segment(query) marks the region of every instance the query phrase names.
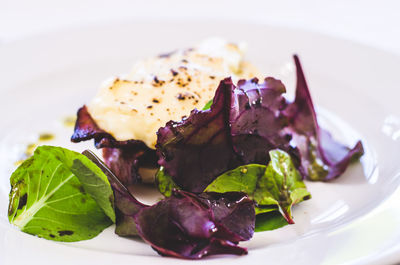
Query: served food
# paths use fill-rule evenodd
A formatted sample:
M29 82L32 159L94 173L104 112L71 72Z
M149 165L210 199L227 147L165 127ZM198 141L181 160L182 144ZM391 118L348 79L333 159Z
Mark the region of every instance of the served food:
M238 245L239 241L249 240L254 232L272 230L295 222L291 209L294 205L311 198L302 179L325 181L339 177L351 162L364 154L360 140L352 149L335 141L330 134L319 126L311 98L299 59L295 56L297 83L295 100L291 102L285 97L286 87L278 80L268 76L261 82L255 77L260 75L255 67L243 60L243 51L240 46L213 39L193 48L167 54L138 63L130 75L114 79L102 88L93 101L79 110L72 141L76 142L93 139L97 148L103 148L104 163L91 152L86 151L82 155L57 147L41 147L12 174L11 181L9 220L23 231L49 239L63 241L74 241L92 238L111 223L116 222L116 233L121 236L139 236L161 255L195 259L214 254L244 254L248 251ZM155 184L165 198L152 206L139 202L129 190L130 185L142 181L145 173L150 176L156 172Z
M124 141L134 139L142 141L150 148L154 149L157 141L157 130L171 120L179 120L184 116L189 115L190 111L195 108L200 109L214 97L216 88L221 80L229 76L236 82L240 79L248 79L259 75L254 66L244 61L244 49L238 45L228 43L220 39L208 39L196 47L189 49L179 50L144 60L136 63L131 72L124 77L115 77L101 87L100 91L87 106L89 113L98 126L110 134L118 141Z
M97 147L103 147L103 156L107 164L119 177L125 184L132 184L143 178L154 182L154 173L158 167L155 149L157 138L156 131L170 120L179 120L184 116L189 115L190 111L195 108L200 109L214 97L216 88L222 79L229 76L236 82L241 78L247 79L258 75L256 68L244 60L244 45L232 44L220 39L208 39L194 48L179 50L135 63L132 72L124 77L115 77L104 84L94 99L79 111L79 122L86 122L91 119L97 128L96 133L85 133L75 130L72 140L76 142L94 137ZM108 140L100 136L106 133L110 136Z

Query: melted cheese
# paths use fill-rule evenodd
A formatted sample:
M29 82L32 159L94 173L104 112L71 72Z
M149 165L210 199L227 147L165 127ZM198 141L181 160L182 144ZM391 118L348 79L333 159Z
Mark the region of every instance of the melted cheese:
M110 133L118 140L138 139L144 142L151 148L155 148L157 137L156 133L159 128L165 126L166 122L172 120L179 121L184 116L188 116L193 108L201 109L210 100L214 97L215 91L221 79L231 76L235 83L240 78L251 78L257 75L257 70L250 64L243 61L243 49L237 45L228 43L218 39L211 39L192 49L180 50L173 53L152 58L138 62L134 67L131 73L124 79L116 78L102 87L97 95L88 106L89 112L100 128Z

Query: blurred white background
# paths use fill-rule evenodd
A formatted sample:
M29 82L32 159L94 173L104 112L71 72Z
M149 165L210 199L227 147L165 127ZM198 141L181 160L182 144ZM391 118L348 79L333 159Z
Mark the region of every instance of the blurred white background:
M400 0L394 0L273 0L240 0L201 0L196 1L184 0L116 0L110 1L90 0L0 0L0 44L34 35L68 28L148 17L161 19L168 18L215 18L241 20L306 29L337 37L348 39L400 54Z

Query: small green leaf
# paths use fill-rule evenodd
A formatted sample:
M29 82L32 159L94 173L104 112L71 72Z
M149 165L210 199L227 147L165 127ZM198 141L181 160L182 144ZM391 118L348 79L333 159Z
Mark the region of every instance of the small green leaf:
M202 110L209 110L213 102L213 100L209 100L211 101L208 101L205 105Z
M83 155L60 147L42 146L36 149L34 155L23 163L15 170L10 179L11 186L8 216L10 222L19 228L24 232L55 241L65 241L69 242L89 239L94 237L115 221L115 215L113 209L113 203L114 199L111 187L105 175L96 165Z
M309 174L308 178L313 181L323 181L329 172L329 171L326 167L323 162L318 159L317 150L316 144L310 143L309 150L309 158L310 162L307 169Z
M160 167L156 174L155 178L155 182L157 187L161 194L162 194L167 197L170 197L173 189L180 189L180 188L172 179L172 177L165 172L163 167Z
M257 205L257 207L255 207L255 211L256 215L264 213L272 212L273 211L278 211L279 213L279 209L277 205Z
M77 177L83 186L85 191L91 195L92 197L103 210L106 215L115 223L114 200L113 193L110 187L107 177L101 170L101 169L92 162L85 159L74 159L73 164L71 168L71 172Z
M288 225L288 223L284 217L277 211L270 211L272 212L262 213L264 214L259 214L256 216L255 231L256 232L268 231L280 228L284 226Z
M247 193L257 204L256 211L257 214L270 212L277 208L289 223L294 223L291 214L291 207L295 204L308 199L311 197L305 186L299 173L294 166L288 154L280 150L273 150L269 152L271 159L268 166L256 164L251 164L239 167L223 174L213 181L205 190L206 191L223 193L233 191L239 191Z

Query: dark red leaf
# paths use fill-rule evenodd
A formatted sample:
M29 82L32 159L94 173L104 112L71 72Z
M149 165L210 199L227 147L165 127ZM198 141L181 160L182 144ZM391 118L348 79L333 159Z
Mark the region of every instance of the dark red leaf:
M75 126L74 133L71 138L71 142L77 142L94 139L96 148L103 148L103 155L105 162L117 176L126 186L140 181L140 176L138 172L139 167L158 168L156 151L147 147L145 143L139 140L118 141L110 134L106 132L98 126L89 113L86 106L84 106L78 110L77 119Z
M158 130L158 139L156 147L160 158L158 162L172 178L177 185L183 189L193 192L201 192L219 175L240 165L251 163L267 164L269 160L269 150L279 148L293 154L295 162L299 160L297 150L289 145L292 136L286 134L283 130L287 123L286 118L281 114L281 110L287 105L282 95L285 91L283 84L279 81L272 78L266 78L264 82L259 85L257 78L247 81L241 80L236 88L232 83L231 79L227 78L220 83L210 109L201 111L193 110L188 118L178 122L171 121Z
M213 195L205 194L199 197L193 194L187 192L175 190L171 196L148 208L143 208L135 217L138 234L153 247L159 254L169 256L191 259L198 259L208 255L219 254L233 254L240 255L247 254L247 250L236 245L239 240L249 240L254 233L255 218L254 203L248 199L246 195L239 193L229 195L225 198L223 194L219 195L211 194ZM238 211L243 210L244 218L238 218ZM228 222L233 220L237 222Z
M226 171L239 165L240 161L233 149L231 141L229 123L229 114L231 103L232 92L234 87L230 78L222 80L217 90L210 110L198 111L200 110L193 110L188 118L179 122L171 121L167 123L165 127L160 128L157 133L158 137L156 147L159 155L159 159L158 163L165 168L168 173L179 186L186 190L193 192L202 192L208 184L214 180L215 176L219 175Z
M339 176L344 172L351 161L363 155L364 151L361 141L358 141L353 148L349 148L334 140L330 133L320 127L318 123L317 118L311 97L299 59L295 54L294 58L296 67L297 78L296 97L293 103L289 104L285 111L290 123L288 130L292 133L295 142L301 153L301 171L309 178L313 180L330 180Z

